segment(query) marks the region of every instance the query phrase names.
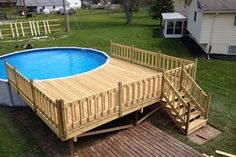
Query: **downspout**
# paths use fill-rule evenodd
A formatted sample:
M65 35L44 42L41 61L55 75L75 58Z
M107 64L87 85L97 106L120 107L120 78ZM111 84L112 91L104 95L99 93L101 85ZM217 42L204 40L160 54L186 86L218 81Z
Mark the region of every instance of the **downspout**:
M207 57L208 61L210 59L210 55L212 48L212 42L214 31L215 19L218 14L218 13L217 11L216 15L213 16L212 27L211 28L211 32L209 46Z

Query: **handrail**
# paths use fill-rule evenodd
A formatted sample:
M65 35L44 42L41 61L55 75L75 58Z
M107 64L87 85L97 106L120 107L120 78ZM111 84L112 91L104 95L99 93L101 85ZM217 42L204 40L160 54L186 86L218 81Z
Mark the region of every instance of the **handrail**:
M190 108L189 104L187 104L183 98L181 96L178 91L172 84L164 74L163 84L164 82L164 88L163 95L167 102L171 107L172 111L177 115L177 118L181 120L183 126L185 126L185 129L188 129L189 124ZM180 114L180 110L182 107L182 114ZM175 104L177 104L176 108L175 105Z
M184 68L183 73L183 80L181 85L184 91L189 97L197 108L201 111L201 115L205 117L205 119L208 115L208 109L210 104L209 103L210 96L205 93L201 88L187 72Z
M137 48L132 45L133 46L128 46L111 42L111 55L114 57L140 65L157 70L168 70L176 68L190 64L195 64L194 62L189 60L176 57L163 54L160 53L162 52L154 52L141 49Z
M179 67L174 69L173 69L166 71L165 70L165 75L167 78L172 84L175 88L179 90L180 88L181 77L182 69L183 68Z

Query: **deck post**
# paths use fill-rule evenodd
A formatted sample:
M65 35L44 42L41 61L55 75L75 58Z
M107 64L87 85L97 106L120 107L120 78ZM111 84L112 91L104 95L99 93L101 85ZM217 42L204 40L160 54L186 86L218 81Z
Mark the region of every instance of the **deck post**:
M74 142L73 138L71 139L69 139L68 142L69 143L68 148L68 152L71 157L74 157Z
M57 99L56 102L56 106L58 118L58 123L59 135L61 139L65 139L66 138L65 131L65 127L64 129L65 124L64 117L65 117L63 112L63 108L64 102L62 99L60 100Z
M134 126L136 126L138 123L138 111L136 111L132 114L134 114L133 125Z
M186 128L186 133L188 134L189 127L190 119L191 108L190 104L187 104L187 117L185 126Z
M119 116L122 116L122 106L123 100L122 102L123 98L123 92L122 85L123 87L122 82L118 82L119 96L118 97L119 111Z
M11 84L9 79L8 80L7 85L8 83L8 88L10 95L10 100L12 105L14 106L15 104L13 98ZM7 60L4 60L5 67L7 70ZM9 76L7 72L6 75L7 73L7 78L8 78L10 77Z
M112 56L113 50L112 44L113 44L112 40L111 39L110 42L110 52Z
M32 98L32 102L34 107L34 111L37 112L36 101L35 96L35 92L32 78L30 81L31 90Z
M161 69L161 51L159 51L158 56L158 69Z
M184 68L183 64L181 64L181 71L180 78L179 89L181 92L182 88L183 76Z
M131 48L131 63L135 62L134 61L134 45L132 43Z
M165 83L164 82L165 70L162 70L162 75L163 73L162 77L161 90L161 98L163 98L164 93L164 89Z
M193 77L194 81L196 79L197 67L198 60L196 58L195 60L195 64L194 75L194 79Z
M207 104L205 112L205 117L203 118L208 119L209 110L210 108L211 99L211 95L210 93L207 97Z

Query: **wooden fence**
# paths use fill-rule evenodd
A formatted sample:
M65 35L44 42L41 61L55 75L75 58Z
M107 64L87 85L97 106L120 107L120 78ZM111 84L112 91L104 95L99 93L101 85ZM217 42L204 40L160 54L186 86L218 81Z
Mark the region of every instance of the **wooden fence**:
M188 65L194 63L193 61L188 60L175 57L162 54L159 52L153 52L136 48L133 46L128 46L115 43L111 42L111 55L117 58L134 63L150 68L157 70L165 70L165 71L177 68L183 66Z
M40 36L50 34L54 32L57 32L61 30L60 27L59 19L53 19L51 20L44 20L36 21L18 22L9 23L1 25L0 26L0 39L15 38L29 36Z

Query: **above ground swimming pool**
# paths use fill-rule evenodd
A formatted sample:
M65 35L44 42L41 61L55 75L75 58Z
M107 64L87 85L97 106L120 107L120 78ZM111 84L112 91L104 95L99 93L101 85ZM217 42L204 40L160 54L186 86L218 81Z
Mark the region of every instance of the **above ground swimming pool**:
M4 59L11 65L15 67L20 72L29 79L44 80L50 79L54 79L68 77L88 72L97 69L103 65L107 62L109 57L103 52L92 49L80 48L46 48L42 49L34 49L25 51L21 51L10 54L0 57L0 79L6 80L7 78L4 63Z

